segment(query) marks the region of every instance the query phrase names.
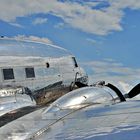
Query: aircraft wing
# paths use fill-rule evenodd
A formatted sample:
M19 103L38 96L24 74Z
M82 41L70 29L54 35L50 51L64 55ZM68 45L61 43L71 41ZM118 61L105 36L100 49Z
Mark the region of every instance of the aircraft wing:
M0 128L0 136L1 140L10 139L18 139L18 140L22 139L53 140L60 140L64 139L68 140L72 139L77 140L85 139L90 140L109 140L107 139L120 140L139 140L140 135L139 130L140 132L140 102L139 98L135 99L136 100L131 99L125 102L119 102L115 99L112 92L111 98L108 96L112 91L105 87L102 88L89 88L79 89L76 94L72 93L66 95L55 102L49 107L45 107L34 112L24 116L14 121L7 124ZM93 94L93 90L96 92ZM94 102L90 102L93 100L94 98ZM114 99L110 99L114 97ZM101 93L103 94L96 94Z
M55 139L59 140L64 139L74 139L79 140L83 139L90 140L120 140L126 140L124 139L131 140L139 140L140 136L140 101L127 101L129 102L125 102L109 106L91 106L78 110L67 116L60 121L53 125L42 135L41 139Z

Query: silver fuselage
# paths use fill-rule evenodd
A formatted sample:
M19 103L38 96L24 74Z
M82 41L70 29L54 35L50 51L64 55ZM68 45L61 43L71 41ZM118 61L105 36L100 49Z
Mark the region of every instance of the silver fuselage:
M87 77L83 69L79 67L76 61L74 56L72 55L66 50L60 47L53 45L36 42L30 41L26 41L10 39L2 38L4 39L0 39L0 115L21 107L35 105L35 104L29 96L25 95L21 92L17 93L18 88L23 91L25 87L27 90L36 95L37 99L43 91L43 100L46 95L47 97L46 102L50 102L50 96L54 100L63 94L70 91L66 90L60 93L56 89L54 93L50 93L53 91L48 91L50 86L55 85L53 89L56 87L57 83L59 83L59 91L66 87L70 87L75 80L75 78L81 80L85 83L87 83ZM61 94L58 97L57 94ZM39 100L38 102L43 102Z
M82 68L79 67L76 63L74 56L72 55L67 51L62 48L52 45L45 44L41 43L26 41L21 41L6 39L0 39L0 87L7 86L22 86L27 87L33 91L36 90L43 88L51 84L61 81L63 82L63 85L69 85L75 80L75 76L77 72L78 73L77 78L85 77L86 75ZM3 74L9 74L6 70L9 69L9 72L13 71L12 76L8 77L7 75L7 77ZM34 74L30 73L31 68L33 70ZM28 77L28 70L30 75ZM6 72L4 73L4 69Z

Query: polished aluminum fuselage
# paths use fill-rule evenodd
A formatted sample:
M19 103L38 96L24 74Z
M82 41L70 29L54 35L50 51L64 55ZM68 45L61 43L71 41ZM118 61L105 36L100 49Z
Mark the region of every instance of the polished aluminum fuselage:
M72 55L66 50L62 48L52 45L35 42L5 39L0 39L0 87L7 86L8 85L15 86L22 86L27 87L33 91L38 90L56 82L62 81L64 85L70 85L73 80L74 82L76 73L78 72L77 78L85 77L86 75L82 68L78 67L80 66L75 66L74 57L73 55ZM14 74L14 78L6 80L5 81L2 70L5 69L13 69ZM34 70L35 76L30 78L26 77L25 69L30 67L35 69Z
M27 94L17 93L16 91L20 87L21 89L26 88L33 94L35 100L36 100L37 104L49 102L56 99L63 94L70 90L66 90L61 93L57 92L57 88L53 94L52 91L48 91L51 86L54 90L56 86L59 82L59 90L65 89L65 87L70 87L73 82L74 82L75 78L80 79L84 79L87 84L87 77L83 69L78 66L75 59L73 55L66 50L60 47L53 45L48 44L25 40L17 40L6 38L1 38L0 41L0 115L19 108L32 105L36 105ZM44 98L46 98L45 100L44 102ZM39 95L42 94L44 95ZM42 100L43 97L43 102Z

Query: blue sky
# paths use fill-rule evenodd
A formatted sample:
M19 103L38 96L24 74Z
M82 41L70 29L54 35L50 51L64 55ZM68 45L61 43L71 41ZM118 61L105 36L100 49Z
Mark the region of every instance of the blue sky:
M135 79L139 80L140 77L135 74L140 75L139 55L140 49L140 38L139 40L140 32L140 0L73 0L26 0L22 1L14 0L1 0L0 11L0 36L17 37L21 36L27 38L46 39L47 41L60 46L69 50L76 56L78 60L85 68L87 72L92 73L96 77L97 75L97 81L101 77L105 78L112 77L112 74L116 74L113 78L119 80L115 76L121 75L120 78L125 78L131 80ZM114 69L110 69L111 67L116 68ZM128 77L126 78L126 74Z

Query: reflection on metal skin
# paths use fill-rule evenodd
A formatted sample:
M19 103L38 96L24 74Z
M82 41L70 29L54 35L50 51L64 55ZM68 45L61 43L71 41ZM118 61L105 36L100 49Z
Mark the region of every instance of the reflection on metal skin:
M1 116L7 113L23 107L29 106L33 106L36 105L36 104L31 95L26 94L25 91L24 87L5 87L4 89L4 87L0 89L0 116Z
M51 105L44 113L45 113L58 110L66 109L70 109L79 108L84 105L91 104L111 104L116 102L116 100L117 96L115 92L109 88L105 86L101 86L103 87L86 87L78 89L74 91L70 92L66 95L60 98Z
M123 130L117 128L121 125L125 130L127 124L131 127L135 122L139 124L139 115L140 117L139 108L139 101L129 101L118 103L120 101L117 95L113 90L108 87L104 86L97 86L95 87L86 87L70 92L62 97L56 101L49 107L45 107L34 112L24 116L0 128L0 134L1 140L10 139L39 139L43 140L60 139L70 139L71 136L76 139L79 135L82 140L88 135L92 137L98 136L106 134L109 135L110 131L112 132L117 129L122 133ZM134 116L132 114L133 112Z
M66 56L70 55L70 51L69 53L67 50L57 46L49 44L37 42L36 41L24 40L20 39L18 40L7 38L3 38L1 39L0 37L0 56L23 56L21 57L26 56L26 57L29 56L34 56L47 57L45 56L50 57L57 58L59 57Z

